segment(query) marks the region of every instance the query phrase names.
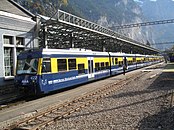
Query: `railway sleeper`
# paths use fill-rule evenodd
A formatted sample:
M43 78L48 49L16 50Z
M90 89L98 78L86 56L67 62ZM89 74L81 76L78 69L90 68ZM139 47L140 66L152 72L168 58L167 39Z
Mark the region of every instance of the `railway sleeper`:
M31 127L19 127L14 129L12 130L31 130Z
M54 118L58 116L53 114L55 113L51 113L51 114L46 115L43 117L50 118Z
M31 129L34 130L39 130L39 128L46 126L53 123L57 120L59 120L63 118L63 115L59 115L61 116L58 116L53 119L51 119L42 123L38 125Z

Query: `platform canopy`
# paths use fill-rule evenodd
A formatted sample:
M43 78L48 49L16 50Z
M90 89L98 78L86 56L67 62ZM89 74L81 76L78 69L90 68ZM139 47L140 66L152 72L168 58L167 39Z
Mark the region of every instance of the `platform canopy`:
M41 27L39 36L40 38L40 45L41 47L52 48L82 48L89 49L97 51L101 51L120 52L132 53L147 54L155 54L160 53L160 51L156 49L146 45L127 37L107 28L101 26L95 23L88 21L84 19L68 13L60 10L58 10L58 11L54 17L54 18L47 17L40 15L39 16L41 19Z

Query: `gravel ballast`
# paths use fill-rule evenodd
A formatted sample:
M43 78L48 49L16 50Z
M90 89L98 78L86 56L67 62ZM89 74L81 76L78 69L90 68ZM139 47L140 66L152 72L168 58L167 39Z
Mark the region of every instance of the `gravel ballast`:
M104 130L130 130L134 129L139 130L160 130L162 129L167 130L171 130L174 128L174 124L173 117L174 119L173 111L173 107L171 107L171 94L168 94L173 91L174 87L174 79L174 75L171 73L160 73L163 72L159 69L150 72L128 84L104 98L100 100L96 103L84 108L80 111L72 114L65 118L61 120L56 121L56 122L42 129L47 130Z

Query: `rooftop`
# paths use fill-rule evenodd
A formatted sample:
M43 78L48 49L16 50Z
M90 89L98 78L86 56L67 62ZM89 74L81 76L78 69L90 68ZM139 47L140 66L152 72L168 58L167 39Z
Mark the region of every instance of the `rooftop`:
M0 11L2 11L18 15L30 18L30 17L34 17L34 15L18 4L12 0L0 0L0 4L1 2L0 7Z

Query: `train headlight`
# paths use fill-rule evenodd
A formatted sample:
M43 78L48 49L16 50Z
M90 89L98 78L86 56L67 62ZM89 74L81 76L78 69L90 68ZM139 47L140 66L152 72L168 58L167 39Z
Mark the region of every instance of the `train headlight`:
M32 83L35 83L35 80L32 80Z

